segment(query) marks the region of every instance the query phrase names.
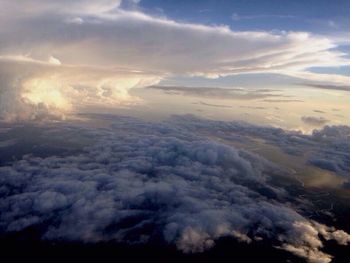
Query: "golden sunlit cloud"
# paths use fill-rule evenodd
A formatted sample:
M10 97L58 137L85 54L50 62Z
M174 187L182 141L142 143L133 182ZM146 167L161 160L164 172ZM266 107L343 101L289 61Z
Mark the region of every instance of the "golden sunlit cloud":
M36 105L42 104L49 108L52 107L56 108L62 111L67 111L72 108L70 104L60 91L63 87L59 87L59 80L55 79L31 79L23 84L24 88L22 95L22 98L29 103Z
M129 90L133 88L142 87L155 84L159 82L160 78L152 75L146 75L142 73L133 73L116 70L103 70L97 68L69 67L62 65L58 65L58 63L35 61L28 59L16 59L0 60L0 73L3 80L2 91L3 96L0 97L0 117L4 120L36 119L57 118L65 118L70 114L78 112L83 109L96 107L115 108L128 106L137 104L143 102L140 98L129 95Z

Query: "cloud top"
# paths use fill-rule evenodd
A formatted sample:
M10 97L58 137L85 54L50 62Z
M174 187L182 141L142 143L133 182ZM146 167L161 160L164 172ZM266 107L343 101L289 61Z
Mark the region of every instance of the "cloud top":
M128 118L110 118L115 122L111 128L78 132L89 133L97 142L78 154L63 157L51 156L44 158L29 156L8 166L0 167L1 196L0 203L1 212L0 221L0 230L2 234L24 231L28 227L36 226L42 239L87 242L111 241L132 244L159 242L169 243L186 253L201 252L214 246L217 239L227 237L249 243L264 239L282 249L289 251L312 262L330 262L331 256L321 251L323 244L320 236L328 240L333 239L344 245L350 241L350 237L347 233L318 223L301 215L302 202L288 193L288 190L274 185L270 178L274 176L288 176L288 172L257 155L200 137L191 131L174 123L148 123ZM210 122L202 121L202 125L210 125Z

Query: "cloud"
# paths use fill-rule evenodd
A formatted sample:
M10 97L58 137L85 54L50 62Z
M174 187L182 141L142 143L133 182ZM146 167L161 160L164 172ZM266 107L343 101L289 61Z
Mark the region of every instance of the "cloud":
M349 142L350 134L350 126L326 126L320 130L315 130L312 135L312 139L317 143L325 146L318 150L315 150L309 161L313 164L323 169L329 170L335 172L340 175L343 176L349 180L348 176L350 171L350 140Z
M310 163L320 168L331 171L336 172L340 172L341 169L338 166L333 160L329 160L317 158L314 157L309 160Z
M303 116L301 119L304 123L309 125L312 126L322 126L329 122L329 120L324 118L324 117L307 116Z
M314 130L310 135L297 131L288 131L278 128L257 126L246 123L203 120L191 115L177 116L172 117L171 122L190 130L194 133L207 134L221 139L225 141L234 141L248 144L253 143L249 138L258 138L278 147L283 151L291 155L303 156L305 152L309 153L306 162L322 169L332 171L346 180L350 180L349 174L350 174L350 126L324 126L323 128Z
M350 91L350 86L344 85L325 84L306 83L304 84L302 85L304 85L316 88L323 89L330 89L339 90Z
M325 111L319 110L312 110L317 113L323 113L321 114L327 113Z
M0 5L8 10L10 10L18 15L26 17L37 16L47 13L70 14L91 14L102 13L111 10L120 6L121 2L120 0L99 0L99 1L81 0L27 0L20 5L17 4L12 1L4 0L0 0ZM7 13L7 17L12 14Z
M0 58L0 77L2 84L0 88L0 119L8 121L52 119L62 119L71 113L78 112L83 110L88 107L113 107L133 105L140 102L141 100L128 94L128 90L134 87L142 87L159 82L159 77L152 75L115 69L105 70L87 67L73 67L61 65L56 58L50 57L48 62L35 61L25 57L19 57L17 58Z
M239 88L231 88L209 87L196 87L174 86L165 86L153 85L146 88L152 89L161 90L170 94L174 93L177 94L207 98L224 99L252 100L262 98L271 97L275 97L284 96L272 92L275 90L264 89L258 90L253 90L237 87Z
M0 50L0 54L31 54L35 59L53 55L65 64L76 65L93 65L101 67L121 67L138 70L154 71L160 74L183 74L213 77L244 73L259 73L264 72L283 73L287 70L295 72L313 66L336 66L350 64L341 52L331 51L336 45L329 39L300 32L281 33L277 34L266 32L235 32L226 27L218 27L180 23L167 19L152 17L139 12L116 9L115 11L87 16L83 14L78 18L84 23L64 23L71 15L62 15L54 13L54 17L46 15L35 16L24 21L17 19L15 24L21 34L11 35L6 38ZM65 32L65 38L59 37L60 32ZM16 43L22 43L25 37L25 45ZM11 32L3 32L8 36ZM31 30L35 25L36 31ZM45 27L40 25L45 22Z
M258 106L240 106L240 108L253 109L259 110L263 110L268 109L266 107Z
M263 19L289 19L296 18L296 16L290 15L269 14L255 15L240 15L236 13L233 13L231 17L234 21L245 20Z
M118 70L128 74L141 74L147 78L155 76L159 79L169 76L180 75L214 77L246 73L275 73L291 75L316 81L319 76L304 70L311 67L334 66L346 65L350 63L343 53L336 51L336 42L329 38L304 32L272 32L234 31L226 26L211 26L179 22L162 17L151 16L139 11L123 9L120 1L108 0L99 1L77 0L73 1L37 0L29 0L19 5L9 0L0 0L1 17L0 21L4 26L0 30L0 60L9 60L20 65L24 62L37 61L43 67L47 67L54 71L52 65L61 65L72 76L80 68L80 79L89 78L88 73L95 70L108 72ZM349 82L347 76L328 75L322 74L322 79L344 85ZM7 94L14 92L6 90L13 88L1 86L2 93ZM111 75L109 80L117 81L118 76ZM14 114L10 106L5 111ZM15 76L17 72L9 72L10 76ZM28 78L35 77L26 72ZM46 107L47 111L52 112L51 107ZM91 70L83 73L88 66ZM62 96L64 89L59 89ZM125 94L124 88L121 93Z
M322 89L329 89L349 91L349 87L348 83L350 82L350 77L345 75L333 74L320 73L316 73L304 71L301 71L297 72L285 72L285 74L294 77L304 80L300 85L305 85L311 87Z
M187 122L196 125L211 126L212 130L217 130L212 121L198 120L191 122L190 117L181 117L161 123L148 123L133 118L105 116L112 124L110 128L84 130L78 128L80 134L88 133L94 142L79 153L61 157L51 156L43 158L27 156L11 165L0 167L0 210L0 230L2 235L9 233L20 232L34 225L42 239L49 240L88 242L112 241L133 244L160 242L172 244L185 253L200 252L211 248L220 237L234 238L241 242L260 242L252 240L266 240L311 262L330 262L331 256L321 251L323 244L320 236L328 240L334 240L343 245L349 242L350 237L347 233L318 223L303 216L301 201L289 194L288 190L273 184L271 177L276 176L288 177L290 173L257 155L201 137L191 131L191 127L186 128ZM53 135L48 127L47 134ZM70 130L74 131L74 126L70 126ZM56 133L62 135L63 131Z
M262 100L265 102L276 103L281 103L296 102L303 102L302 100L294 99L266 99Z
M201 101L199 101L193 104L195 104L205 106L211 107L222 108L231 108L233 107L229 105L219 104L213 104Z

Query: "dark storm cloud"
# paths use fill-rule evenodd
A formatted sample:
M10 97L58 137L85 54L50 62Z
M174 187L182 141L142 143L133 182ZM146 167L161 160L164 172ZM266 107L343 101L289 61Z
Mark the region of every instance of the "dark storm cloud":
M176 245L183 252L200 252L213 246L218 238L228 236L249 243L262 238L270 240L281 248L307 259L311 262L329 262L332 257L320 251L322 244L319 234L326 239L334 239L343 245L350 241L350 236L344 232L317 223L304 217L300 213L299 200L290 196L286 190L273 185L270 176L289 176L287 172L257 155L200 137L193 132L205 127L218 131L232 128L253 129L250 125L207 121L194 118L190 116L175 117L167 122L159 123L149 123L130 118L104 116L111 121L115 121L109 128L86 131L77 130L88 134L98 141L78 154L62 157L53 156L45 158L27 156L10 166L0 167L0 230L3 234L21 231L31 226L40 226L42 238L50 240L64 240L89 242L114 241L133 243L143 243L158 240ZM271 136L277 135L282 131L274 129ZM266 128L266 132L271 135L271 129Z

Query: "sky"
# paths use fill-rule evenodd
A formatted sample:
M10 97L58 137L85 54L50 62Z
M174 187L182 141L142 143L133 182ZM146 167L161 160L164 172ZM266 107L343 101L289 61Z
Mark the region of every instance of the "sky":
M181 21L193 23L199 23L209 25L227 25L234 31L301 31L328 36L337 40L337 49L342 51L348 53L350 48L348 39L350 22L348 15L350 8L350 2L345 0L331 1L324 0L322 1L260 1L198 1L157 1L147 0L140 2L140 6L149 12L160 15L164 15L169 18ZM320 68L309 68L313 72L325 72L338 73L346 75L350 75L350 68L347 66L335 68L335 70L331 68L324 69Z
M346 32L349 24L348 11L350 7L349 2L344 0L334 1L323 0L319 1L314 0L308 1L279 1L275 0L261 1L244 0L236 1L207 1L162 1L146 0L139 3L143 9L165 14L173 19L177 19L190 22L209 24L223 24L228 25L235 30L281 30L304 31L323 33Z
M349 49L350 41L348 12L350 8L349 1L197 1L109 0L93 1L89 0L59 1L28 0L20 5L10 0L0 0L1 23L0 36L0 76L1 80L0 115L2 120L11 121L15 120L60 119L65 118L70 114L88 110L92 112L102 108L111 111L121 106L138 105L144 99L131 95L130 90L156 85L164 86L207 87L257 89L278 88L283 94L299 90L298 96L308 96L312 92L304 92L306 88L317 89L323 101L316 110L330 110L326 102L330 94L340 97L339 92L348 96L350 77L350 64Z

